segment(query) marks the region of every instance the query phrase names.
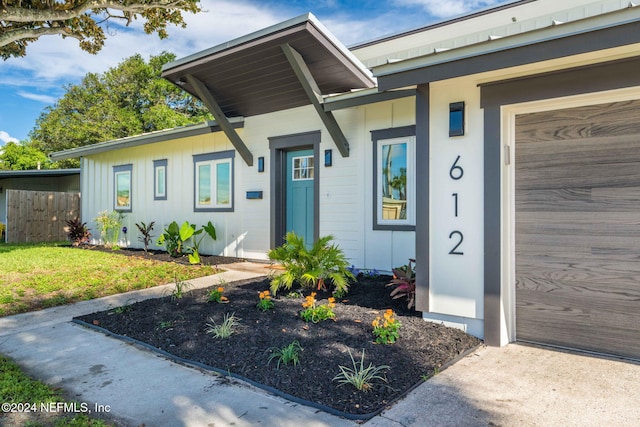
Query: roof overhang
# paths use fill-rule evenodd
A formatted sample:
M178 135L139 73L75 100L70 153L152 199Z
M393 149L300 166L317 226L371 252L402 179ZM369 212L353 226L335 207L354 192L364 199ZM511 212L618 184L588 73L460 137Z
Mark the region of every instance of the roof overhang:
M625 46L640 44L640 7L629 7L595 17L564 23L555 23L546 28L506 37L490 38L483 42L454 49L437 52L387 64L374 68L374 74L378 79L380 90L388 90L513 67Z
M210 121L199 124L185 126L170 129L151 132L135 136L118 139L52 153L48 155L53 161L57 161L72 158L77 158L85 156L107 152L114 150L133 147L160 142L221 131L220 126L214 121ZM235 118L230 121L234 127L242 127L244 123L243 118Z
M289 45L302 56L322 95L347 92L353 89L372 88L376 84L370 73L358 59L343 45L310 13L289 20L167 64L163 68L162 76L200 99L198 91L188 80L189 75L203 83L226 117L242 116L247 117L312 104L282 49L282 45Z
M78 175L80 174L80 168L74 168L72 169L53 169L31 170L9 171L0 171L0 179L11 178L23 178L28 177L32 178L49 177L58 177Z

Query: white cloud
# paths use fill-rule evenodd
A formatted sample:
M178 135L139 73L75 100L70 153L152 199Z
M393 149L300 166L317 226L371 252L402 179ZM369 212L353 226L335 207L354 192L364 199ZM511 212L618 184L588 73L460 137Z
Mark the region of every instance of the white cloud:
M417 6L421 7L431 15L440 18L446 18L466 13L472 10L476 10L488 7L499 2L501 0L449 0L445 1L441 0L395 0L395 4L406 6Z
M16 138L12 137L5 131L0 131L0 146L4 145L5 143L12 142L16 143L20 141Z
M22 91L18 91L17 94L22 97L28 99L38 101L43 103L52 104L57 100L57 98L53 96L26 92Z

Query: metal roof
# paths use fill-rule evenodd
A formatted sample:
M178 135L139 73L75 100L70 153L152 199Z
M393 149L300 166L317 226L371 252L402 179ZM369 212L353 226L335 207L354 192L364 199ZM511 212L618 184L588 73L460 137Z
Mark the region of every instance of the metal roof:
M101 153L123 148L127 148L164 141L220 131L220 128L216 121L210 121L199 124L184 126L175 128L151 132L143 134L85 146L56 152L49 154L50 158L55 161L71 158L76 158L88 155ZM234 127L242 127L244 123L243 118L235 118L230 121Z
M332 35L322 25L312 14L306 14L165 65L162 76L197 97L196 91L187 81L186 76L190 75L204 83L226 117L242 116L247 117L307 105L311 103L281 46L288 44L301 55L315 80L322 95L347 92L353 89L372 88L376 84L370 73L358 59Z
M638 43L640 37L622 37L618 35L611 35L612 30L630 28L628 32L637 34L635 27L640 20L640 7L633 3L627 3L622 0L608 0L603 2L600 8L589 5L581 5L572 9L556 11L545 16L532 17L526 22L515 22L499 28L489 28L479 33L466 35L453 44L450 40L428 45L411 53L404 52L408 57L401 59L387 59L385 64L373 67L374 74L379 80L380 90L387 90L406 86L408 80L404 76L417 72L421 74L420 78L411 80L415 84L455 77L582 53ZM577 42L573 39L590 34L595 36L594 44L586 44ZM529 54L524 58L516 51L538 46L537 56ZM563 43L570 47L563 50L549 47L554 43L558 45ZM502 53L507 61L497 61L494 57ZM554 19L561 16L562 20Z

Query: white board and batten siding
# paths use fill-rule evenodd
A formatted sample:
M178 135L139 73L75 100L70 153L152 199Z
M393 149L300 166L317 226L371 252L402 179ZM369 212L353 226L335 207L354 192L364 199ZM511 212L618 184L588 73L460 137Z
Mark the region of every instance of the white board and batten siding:
M200 226L210 220L217 227L218 239L215 243L205 238L200 252L265 260L270 244L271 165L268 138L321 130L320 163L317 167L320 177L320 235L332 235L351 263L357 267L386 270L406 263L409 258L415 257L415 232L372 230L373 189L372 184L373 163L371 130L411 125L415 122L414 99L407 98L334 112L350 144L350 156L344 159L339 153L332 139L311 107L304 107L246 118L244 125L238 132L254 156L254 166L248 167L238 154L234 161L234 212L193 212L194 186L193 155L234 149L223 132L183 138L87 156L82 161L83 175L83 214L96 238L98 234L94 219L100 211L113 210L113 166L132 164L132 213L126 213L123 225L128 228L127 245L141 248L135 223L155 221L154 242L165 227L172 221L182 222L187 220ZM153 200L154 177L153 160L167 159L167 200ZM333 166L325 167L322 160L325 149L333 149ZM263 191L263 199L246 200L246 191ZM259 173L257 169L257 157L265 157L265 172Z

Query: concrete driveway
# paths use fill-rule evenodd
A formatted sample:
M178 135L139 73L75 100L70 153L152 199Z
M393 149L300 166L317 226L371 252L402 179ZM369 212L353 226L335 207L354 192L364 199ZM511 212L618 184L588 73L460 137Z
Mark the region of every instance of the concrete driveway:
M366 427L451 426L640 426L640 364L632 362L518 344L511 344L502 348L482 348L420 386L406 398L379 416L366 423Z

